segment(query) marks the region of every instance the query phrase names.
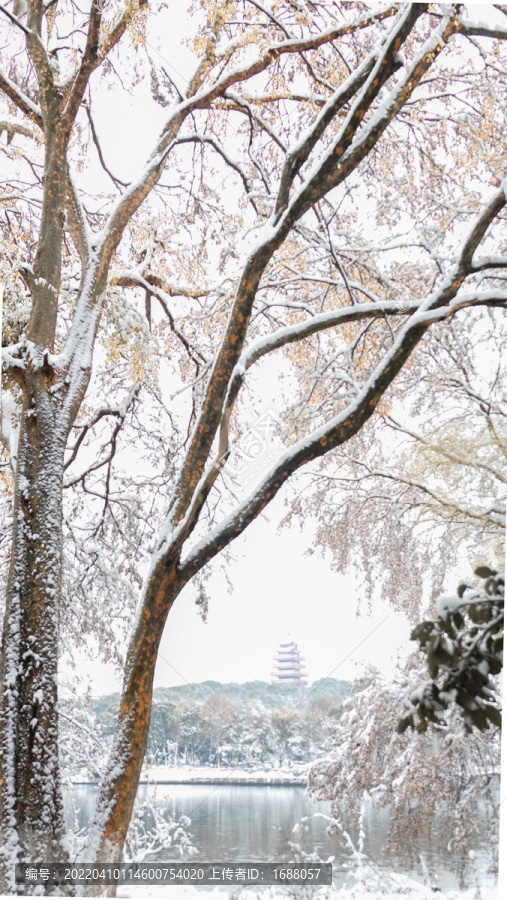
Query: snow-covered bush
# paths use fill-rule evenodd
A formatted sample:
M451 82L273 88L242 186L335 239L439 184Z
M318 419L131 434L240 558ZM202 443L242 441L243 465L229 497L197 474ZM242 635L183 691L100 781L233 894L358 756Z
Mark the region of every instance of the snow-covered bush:
M192 843L191 837L188 831L191 821L187 816L183 816L178 820L174 820L157 805L155 790L143 800L137 799L125 844L124 858L127 863L141 863L148 859L152 859L163 850L176 849L183 858L198 852Z
M395 853L409 854L415 868L419 868L422 843L449 848L449 867L463 876L469 866L468 851L471 837L488 828L494 866L498 831L498 801L495 774L500 752L498 733L467 734L457 711L450 711L448 726L436 726L422 735L412 730L400 735L396 730L402 699L413 690L421 678L421 662L413 655L392 681L388 680L372 667L356 684L357 691L347 702L336 737L329 742L327 754L308 767L308 788L311 799L331 801L330 833L342 833L343 829L358 828L365 795L375 801L376 806L386 808L392 820L385 849Z

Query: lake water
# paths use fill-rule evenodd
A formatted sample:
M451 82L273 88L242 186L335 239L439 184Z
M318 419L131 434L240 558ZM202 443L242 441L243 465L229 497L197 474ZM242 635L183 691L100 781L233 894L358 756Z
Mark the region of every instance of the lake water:
M326 821L315 814L329 814L328 802L310 802L306 800L303 786L225 785L159 785L155 787L140 786L139 799L154 791L157 805L174 820L185 814L191 819L190 834L198 852L193 860L204 862L284 862L292 859L288 841L297 841L307 851L318 850L321 859L325 860L331 855L335 857L335 883L338 888L346 883L346 873L341 866L351 858L340 837L326 835ZM412 869L409 858L382 854L389 826L389 818L385 811L370 806L365 817L365 853L385 872L404 873L417 880L423 881L421 873ZM433 849L426 846L422 853L429 872L438 875L438 882L443 891L473 885L473 881L460 885L458 877L452 871L451 857L445 848ZM69 823L72 818L72 801L76 810L76 825L85 827L93 812L97 787L90 785L75 785L66 800ZM473 847L481 886L495 887L496 877L488 872L492 857L485 841L478 840ZM177 852L164 851L161 857L166 861L182 861ZM307 818L294 833L294 827L302 818ZM351 833L353 840L357 842L357 835Z

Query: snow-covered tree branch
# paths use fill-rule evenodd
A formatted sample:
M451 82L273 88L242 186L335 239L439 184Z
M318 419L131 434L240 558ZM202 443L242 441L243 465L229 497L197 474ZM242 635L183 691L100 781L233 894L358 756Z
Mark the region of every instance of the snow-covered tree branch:
M477 568L475 574L485 582L480 589L464 582L460 583L456 595L440 596L437 600L438 619L421 622L412 632L412 639L417 640L425 653L431 680L420 685L411 693L407 704L408 714L401 719L398 727L401 732L411 727L424 732L430 721L442 725L442 715L449 706L457 705L468 729L487 730L492 724L499 727L501 723L501 712L499 706L498 689L494 679L502 671L503 657L504 610L504 575L485 566Z
M252 522L297 471L357 442L397 394L409 368L435 332L447 333L455 322L500 322L507 302L505 262L504 80L490 78L484 49L505 58L504 30L473 24L464 6L405 4L380 10L366 5L280 2L275 11L261 4L209 1L192 9L195 32L185 86L148 52L170 55L168 12L138 0L117 5L90 3L85 17L70 0L47 4L30 0L24 30L5 17L0 77L3 183L0 195L3 396L2 547L10 547L0 672L2 686L0 774L2 889L15 890L12 865L22 859L64 860L67 854L58 751L58 660L63 647L85 646L98 633L105 656L124 662L124 682L115 737L100 789L86 855L103 862L120 860L133 809L149 728L153 680L158 648L172 605L187 583ZM277 451L248 488L227 478L235 448L263 413L263 366L277 359L282 374L270 436ZM149 113L149 128L128 105L132 95Z

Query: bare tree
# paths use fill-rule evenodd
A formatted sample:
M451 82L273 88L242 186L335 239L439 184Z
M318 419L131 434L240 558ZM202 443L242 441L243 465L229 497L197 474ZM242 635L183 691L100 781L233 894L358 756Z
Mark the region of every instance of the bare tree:
M8 51L0 81L5 107L5 180L1 195L7 328L2 343L5 401L2 434L9 446L14 480L3 470L12 525L1 664L2 889L14 891L14 861L66 859L65 830L58 758L58 666L61 632L82 609L106 638L116 615L127 619L137 580L143 582L128 643L117 731L89 835L87 859L119 861L132 812L148 734L153 678L159 644L170 608L186 584L253 522L295 471L351 439L367 422L429 328L466 308L505 307L503 124L506 26L474 23L462 6L412 4L373 10L366 4L283 2L273 10L259 2L211 2L195 10L197 66L185 89L150 55L163 11L151 12L145 0L130 0L119 8L94 2L86 15L70 0L30 0L23 22L7 11ZM286 446L248 492L232 489L225 476L227 460L255 412L255 374L276 350L286 357L288 405L280 438ZM145 102L148 84L161 130L140 172L129 172L121 152L111 161L99 126L110 95L113 106L138 91ZM96 586L113 585L124 598L101 615L107 598ZM122 123L125 147L141 129L127 112ZM232 194L215 183L229 176Z

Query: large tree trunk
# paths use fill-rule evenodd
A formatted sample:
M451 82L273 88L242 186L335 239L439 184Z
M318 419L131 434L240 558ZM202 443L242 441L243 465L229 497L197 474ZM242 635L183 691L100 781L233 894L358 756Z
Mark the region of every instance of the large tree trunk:
M88 861L111 863L121 861L124 844L131 818L147 744L150 721L154 672L160 642L170 608L184 585L178 574L176 562L169 566L159 563L148 580L142 604L129 646L117 729L106 772L99 791L94 819L90 827L86 856ZM108 894L113 897L116 891L113 887Z
M0 890L15 893L14 862L65 861L63 804L58 759L57 673L62 555L61 535L62 513L62 480L65 434L60 433L56 421L57 400L47 389L47 371L26 372L25 401L21 419L15 496L13 540L2 645L0 674L2 686L0 733L1 737L1 853L4 872Z

